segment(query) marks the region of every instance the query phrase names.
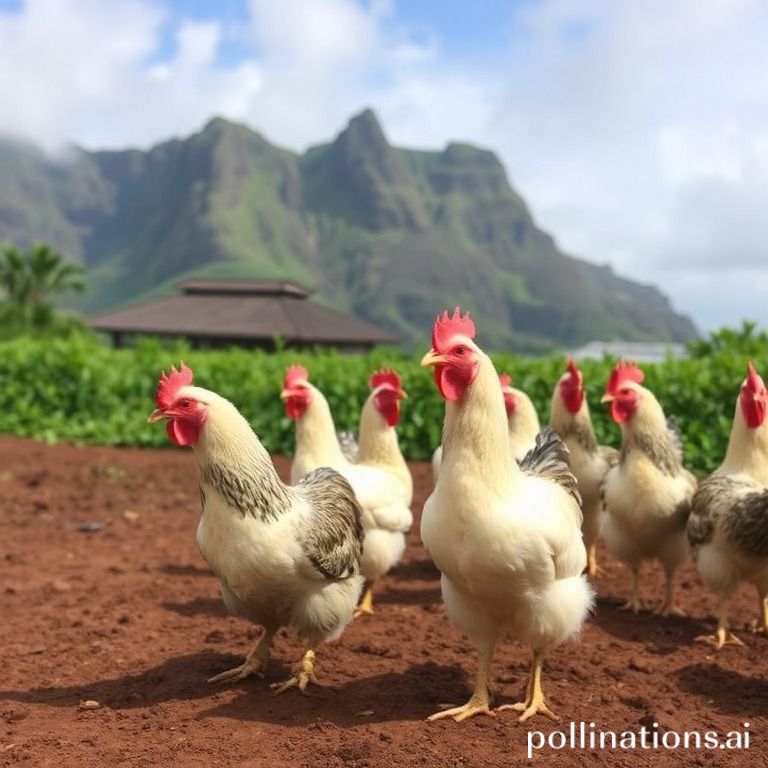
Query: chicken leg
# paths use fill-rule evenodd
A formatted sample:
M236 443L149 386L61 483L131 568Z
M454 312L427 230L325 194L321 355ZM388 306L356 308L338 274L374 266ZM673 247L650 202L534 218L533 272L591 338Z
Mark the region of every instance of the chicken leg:
M452 717L456 722L460 722L476 715L482 714L496 716L490 709L489 681L490 675L490 665L493 647L480 649L479 667L474 691L468 702L462 706L450 708L436 713L428 717L428 721L434 721L448 717Z
M730 600L730 596L721 595L718 602L718 624L717 629L714 635L701 635L696 637L694 641L701 642L705 642L714 645L716 649L720 649L725 645L732 645L743 647L744 643L730 631L728 620L728 612Z
M596 551L596 544L592 543L588 548L588 559L587 572L588 576L593 577L603 574L603 569L598 565Z
M309 682L316 682L316 677L314 673L315 651L310 647L304 654L300 662L294 666L292 676L280 683L275 683L270 686L276 694L280 694L294 687L298 687L299 691L304 693Z
M373 583L371 582L366 583L366 584L364 593L355 611L354 616L355 618L361 615L374 613L372 593L373 587Z
M621 607L622 610L630 610L636 614L644 607L639 596L639 575L637 566L633 566L631 570L631 596Z
M755 625L754 632L759 632L768 633L768 596L758 587L759 612L758 613L759 617Z
M665 597L660 607L654 612L658 615L667 617L671 615L680 616L686 616L685 611L676 604L674 600L674 571L669 569L665 569L666 573L666 584Z
M208 679L208 683L218 683L238 680L242 680L252 674L263 677L269 658L274 632L264 629L251 652L246 659L244 663L239 666L216 675Z
M556 722L560 719L547 705L541 685L541 681L544 653L542 649L533 649L533 655L531 672L527 687L524 701L500 706L497 711L509 709L520 712L519 722L524 722L535 714L543 714Z

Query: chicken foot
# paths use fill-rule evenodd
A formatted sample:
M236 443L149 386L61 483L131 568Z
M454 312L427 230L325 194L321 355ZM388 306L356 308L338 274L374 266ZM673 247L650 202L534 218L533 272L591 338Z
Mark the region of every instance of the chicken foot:
M527 686L524 701L500 706L497 711L509 709L520 712L519 722L524 722L535 714L542 714L555 721L561 719L547 705L543 692L541 682L544 654L542 649L533 649L533 656L531 672Z
M716 646L714 647L719 650L726 645L734 645L740 647L744 647L744 643L730 631L727 615L730 601L730 597L725 596L721 596L718 605L718 624L717 629L714 635L701 635L696 637L694 641L703 642Z
M480 650L479 667L474 691L468 702L462 706L450 708L436 713L428 717L427 721L434 721L448 717L452 717L454 721L459 722L480 714L495 716L490 707L490 690L489 683L492 648Z
M257 641L253 649L243 664L214 676L208 679L207 683L217 683L241 680L253 674L263 678L267 665L274 633L265 629Z
M300 662L294 665L292 676L280 683L273 683L270 687L274 690L276 694L280 694L296 686L301 693L305 693L307 685L311 682L317 682L314 672L315 653L314 649L310 648L304 654Z
M373 582L366 583L365 590L361 599L354 613L355 618L361 615L367 615L374 614L372 591L373 591Z

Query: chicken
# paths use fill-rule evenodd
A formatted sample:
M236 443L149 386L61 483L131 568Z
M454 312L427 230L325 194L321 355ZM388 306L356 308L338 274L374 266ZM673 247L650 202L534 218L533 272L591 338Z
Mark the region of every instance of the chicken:
M618 462L619 452L613 447L598 445L591 420L583 383L583 375L572 359L568 358L566 372L557 383L552 396L550 411L550 425L564 441L569 451L568 458L571 470L577 479L582 502L583 519L582 532L588 555L587 573L594 577L598 572L596 553L596 544L601 532L604 518L600 493L600 484L609 468Z
M671 614L683 615L683 611L675 604L673 591L674 573L686 556L688 551L685 530L696 483L694 476L683 467L681 445L678 437L670 428L661 406L651 391L641 385L645 375L636 365L621 362L612 370L602 402L609 403L611 416L621 427L622 439L619 463L609 469L604 478L601 488L605 512L604 539L610 551L631 570L631 594L624 607L636 613L642 608L639 593L639 568L642 560L656 558L662 563L666 576L665 598L657 612L665 616Z
M750 581L756 586L759 600L758 628L768 632L768 468L768 394L764 382L750 362L747 375L742 385L735 410L729 442L724 460L711 476L701 481L694 497L687 527L687 535L698 570L706 585L718 594L718 626L714 636L698 638L714 643L718 649L727 644L744 645L730 630L728 623L728 611L731 595L742 580Z
M240 680L251 674L263 675L276 631L285 626L295 629L307 650L290 678L274 686L279 693L296 686L303 692L314 676L315 650L321 642L337 637L352 617L362 586L359 564L362 552L363 533L360 508L347 481L333 469L323 468L308 474L296 487L284 486L258 437L232 403L215 393L193 385L193 372L182 363L180 370L161 375L156 396L156 408L147 421L167 420L167 434L176 445L192 447L199 467L202 510L196 537L202 556L220 580L221 593L228 610L263 626L263 633L242 665L212 677L209 682Z
M534 405L526 393L511 386L511 377L506 373L500 373L499 380L504 397L504 402L506 410L509 436L513 455L518 461L522 459L530 449L534 447L537 435L540 430L540 424ZM439 474L442 457L442 444L434 452L432 458L432 468L433 478L436 483Z
M479 669L473 694L467 704L436 713L430 719L452 717L458 721L480 714L491 714L489 693L490 667L495 645L507 635L528 645L533 651L532 671L523 702L498 708L517 710L523 722L539 712L557 720L545 701L541 681L544 652L576 634L593 603L593 594L585 576L586 554L581 535L580 502L561 439L549 428L538 435L535 447L519 465L513 456L497 374L489 357L474 343L475 327L468 313L462 316L458 308L450 318L445 311L434 323L431 346L421 364L434 367L435 384L446 402L443 432L444 460L435 489L424 505L421 526L422 541L440 571L444 603L450 619L473 640L479 650Z
M380 372L371 377L371 392L362 410L360 426L358 463L351 463L342 453L327 400L322 393L308 381L309 373L302 366L291 366L286 373L282 394L287 414L296 421L296 449L291 471L291 482L297 482L307 472L321 466L329 466L341 473L351 485L362 509L365 538L361 563L361 570L367 586L357 613L372 613L372 589L376 580L399 562L405 548L405 536L412 524L411 502L413 481L399 451L394 427L399 417L399 400L406 396L399 383L399 377Z

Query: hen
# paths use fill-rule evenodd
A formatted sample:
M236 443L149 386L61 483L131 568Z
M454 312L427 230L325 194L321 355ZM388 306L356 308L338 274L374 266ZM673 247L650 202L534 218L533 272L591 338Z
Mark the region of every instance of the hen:
M451 318L444 312L434 324L431 347L421 364L434 367L435 384L446 402L443 432L443 463L436 487L424 506L420 531L425 546L442 574L441 585L446 609L452 621L476 643L481 658L474 691L467 704L431 715L431 719L453 717L457 722L478 714L491 714L489 696L490 665L495 645L507 635L528 644L533 652L532 671L523 702L503 707L519 710L521 722L540 712L556 719L546 702L540 682L545 651L577 633L594 599L583 571L587 555L582 540L580 502L568 465L564 445L554 432L547 429L537 437L536 446L519 465L512 454L500 381L489 357L474 343L475 327L468 313L462 316L457 308Z
M222 596L229 611L263 626L263 633L242 665L211 678L210 682L237 680L254 673L264 674L275 632L286 625L295 629L307 649L290 679L274 686L279 693L296 685L302 692L314 677L315 650L320 643L339 635L352 616L363 584L359 569L363 537L361 510L347 481L333 469L323 468L309 474L295 487L283 485L266 451L253 430L231 402L212 392L193 385L193 373L186 365L160 378L156 396L156 408L147 421L167 420L167 434L176 445L192 447L199 467L202 511L196 539L204 559L219 578Z
M372 613L372 584L399 561L405 548L405 535L412 525L411 501L412 493L412 479L398 448L395 426L399 417L399 402L405 395L397 376L386 372L374 374L370 382L372 390L362 410L357 464L351 462L342 454L328 403L322 392L311 384L307 370L300 366L291 366L286 373L282 394L288 415L296 421L296 449L291 472L292 482L296 482L307 472L319 466L331 466L348 480L361 506L365 533L361 571L368 585L357 613Z
M675 572L686 556L687 548L685 529L696 484L694 476L683 467L679 437L670 428L660 404L651 391L641 385L645 375L636 365L621 362L612 370L602 402L609 403L611 416L621 427L622 439L619 463L607 471L601 489L606 515L604 537L609 550L630 568L632 576L631 595L624 607L636 613L642 607L639 594L639 568L642 560L655 558L661 561L666 574L665 597L658 611L661 615L684 614L674 601L673 588Z
M604 517L600 492L600 485L608 469L619 461L619 452L613 447L598 445L591 419L588 403L585 395L583 374L570 357L567 361L567 370L557 383L552 397L550 411L550 425L564 441L569 451L568 458L571 470L577 479L582 502L583 519L582 532L588 555L587 573L591 576L597 575L596 544L602 529Z
M768 391L751 362L737 401L729 442L724 460L711 476L701 481L692 503L692 509L687 528L688 538L697 567L706 585L718 595L718 625L715 636L700 638L712 642L719 648L728 643L742 645L741 641L729 631L728 612L731 595L742 580L748 580L756 585L759 601L759 628L768 632L768 466Z
M526 393L511 386L511 377L506 373L500 373L499 378L507 416L508 430L512 453L515 459L521 460L531 448L535 446L536 437L540 430L540 424L534 405ZM432 468L433 478L436 483L439 474L442 457L442 446L438 446L432 457Z

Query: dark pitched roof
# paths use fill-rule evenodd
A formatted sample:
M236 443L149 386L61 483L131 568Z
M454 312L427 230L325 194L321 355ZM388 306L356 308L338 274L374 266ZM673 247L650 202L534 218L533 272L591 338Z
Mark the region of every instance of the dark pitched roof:
M203 281L190 281L182 284L183 294L101 314L88 319L90 326L100 331L215 339L270 341L277 335L288 343L309 344L373 344L398 342L398 337L389 332L306 299L307 291L294 283L247 283Z

